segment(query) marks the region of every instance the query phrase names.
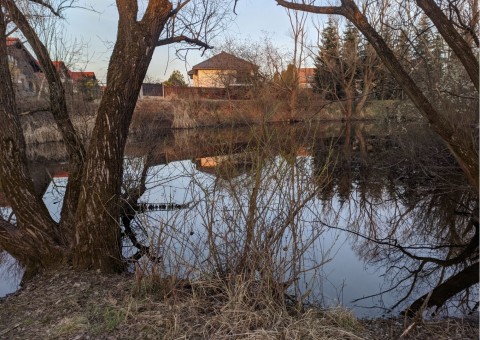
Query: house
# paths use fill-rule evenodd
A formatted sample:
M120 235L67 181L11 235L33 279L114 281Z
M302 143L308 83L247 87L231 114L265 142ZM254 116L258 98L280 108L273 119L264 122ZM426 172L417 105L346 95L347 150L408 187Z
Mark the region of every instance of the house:
M18 38L7 37L6 41L8 57L8 61L12 78L12 80L17 96L22 97L34 97L40 90L40 82L42 71L38 63Z
M100 87L98 81L94 72L90 72L82 71L79 72L69 71L69 75L72 83L73 93L82 94L87 100L91 100L95 99L99 97L101 93Z
M298 84L300 88L313 88L313 86L315 82L315 68L299 68L298 71Z
M7 36L6 40L8 59L10 70L17 97L22 98L40 96L48 92L48 84L40 65L37 61L25 47L23 43L17 38ZM67 93L81 93L88 99L94 99L100 96L100 88L94 72L74 72L70 71L63 61L52 61L53 64L59 74Z
M61 79L62 83L69 81L71 82L71 78L70 73L71 72L68 68L63 61L53 61L52 63L54 66Z
M231 86L240 86L249 84L251 78L258 69L259 67L247 61L225 52L220 53L192 67L188 74L193 81L193 87L210 87L225 88Z
M60 77L62 83L67 93L72 93L72 81L70 76L70 72L68 68L63 61L51 61ZM43 73L38 76L39 82L39 95L48 93L48 83Z

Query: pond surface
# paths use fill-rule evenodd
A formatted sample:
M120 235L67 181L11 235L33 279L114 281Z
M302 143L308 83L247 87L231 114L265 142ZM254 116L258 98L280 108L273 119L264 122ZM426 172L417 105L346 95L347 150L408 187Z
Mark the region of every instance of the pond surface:
M253 127L230 129L202 129L182 131L148 131L130 137L125 164L124 191L137 189L142 179L146 180L146 190L140 198L138 213L128 224L138 240L148 246L160 257L156 270L163 274L195 279L213 271L227 275L240 265L251 266L256 276L270 275L279 282L289 283L288 294L293 297L304 296L306 301L328 307L342 305L352 309L359 316L381 316L390 311L397 312L476 261L479 246L467 248L478 229L478 201L476 193L472 193L447 149L424 125L414 125L336 124ZM59 218L63 188L67 180L62 145L35 146L29 150L36 186L45 190L44 199L52 215ZM454 296L443 311L452 314L467 313L478 300L477 285ZM13 261L6 257L0 270L0 296L15 290L19 282L7 270ZM136 254L131 240L125 239L125 257ZM9 214L8 204L4 203L3 215ZM441 262L457 257L464 257L459 261Z

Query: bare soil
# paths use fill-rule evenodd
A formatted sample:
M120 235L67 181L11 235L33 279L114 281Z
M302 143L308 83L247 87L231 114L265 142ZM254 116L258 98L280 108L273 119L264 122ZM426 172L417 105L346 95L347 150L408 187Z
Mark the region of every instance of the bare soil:
M107 276L92 272L80 273L67 271L46 273L33 279L27 286L15 293L0 300L0 339L293 339L398 339L409 324L402 319L358 320L347 311L341 309L324 312L312 309L296 314L274 304L249 304L246 293L237 287L234 294L203 294L220 290L211 289L216 283L208 282L199 283L188 291L179 287L185 287L185 283L175 283L167 278L154 281L132 276L118 275ZM444 319L423 323L408 332L406 339L478 339L478 319Z

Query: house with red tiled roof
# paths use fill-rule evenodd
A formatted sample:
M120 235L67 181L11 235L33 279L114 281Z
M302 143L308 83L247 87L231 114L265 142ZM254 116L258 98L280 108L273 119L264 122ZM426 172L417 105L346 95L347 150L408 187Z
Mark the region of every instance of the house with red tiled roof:
M42 73L40 66L36 60L25 47L23 43L17 38L11 37L7 37L6 42L7 47L8 61L12 78L12 80L17 96L22 97L31 97L36 95L40 91L39 77Z
M6 39L8 59L13 82L18 96L23 97L34 96L48 93L48 85L39 63L34 58L18 38L9 37ZM80 93L88 100L94 99L99 97L101 92L96 76L94 72L78 72L70 71L63 61L54 61L52 62L58 73L67 93Z
M86 71L79 71L77 72L73 71L69 71L69 75L72 82L73 90L74 93L78 93L83 95L87 100L92 100L99 97L101 93L101 90L98 81L94 72Z
M225 52L220 53L192 67L188 74L193 81L193 86L198 87L216 87L223 88L231 86L236 86L247 85L251 83L251 78L258 69L258 66L247 61Z
M68 68L63 61L51 61L60 77L61 81L63 84L66 92L68 93L72 93L72 82L70 76L70 72ZM40 81L39 80L40 86L40 93L48 93L48 86L47 81L42 73L39 77Z
M96 76L94 72L84 71L74 72L76 71L69 71L70 78L71 78L74 83L78 83L80 81L87 79L97 81Z

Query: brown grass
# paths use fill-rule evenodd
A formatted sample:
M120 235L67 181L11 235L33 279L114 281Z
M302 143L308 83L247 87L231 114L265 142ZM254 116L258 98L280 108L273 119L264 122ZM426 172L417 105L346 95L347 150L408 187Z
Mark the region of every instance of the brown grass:
M63 272L47 273L31 282L25 289L0 301L0 339L25 339L29 338L46 339L101 338L130 339L331 339L397 339L405 327L401 320L381 320L359 321L349 312L341 308L325 311L313 308L297 311L266 295L251 289L256 283L244 281L238 276L228 279L212 278L189 283L166 277L142 277L139 282L124 276L103 276L93 273ZM478 336L478 325L451 319L425 323L411 333L408 338L423 339L435 338L444 339L459 339L474 338Z

